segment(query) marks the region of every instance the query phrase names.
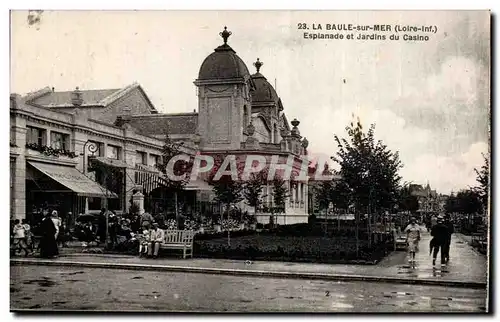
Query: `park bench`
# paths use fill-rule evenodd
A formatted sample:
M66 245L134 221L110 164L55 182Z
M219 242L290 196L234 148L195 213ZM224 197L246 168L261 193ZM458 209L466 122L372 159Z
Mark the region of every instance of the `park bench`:
M184 260L188 256L193 257L193 253L194 239L195 231L191 230L165 230L165 237L164 241L160 245L160 249L171 249L182 250Z
M487 249L487 238L486 231L481 230L476 233L471 234L471 246L475 247L482 253L486 253Z
M396 230L393 230L394 238L394 250L406 250L407 248L407 240L406 236L402 236L398 234Z

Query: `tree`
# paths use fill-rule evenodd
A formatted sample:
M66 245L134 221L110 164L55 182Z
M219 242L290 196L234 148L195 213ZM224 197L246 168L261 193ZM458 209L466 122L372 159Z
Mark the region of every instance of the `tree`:
M336 194L336 186L333 180L328 180L324 181L321 181L318 185L314 187L315 196L315 200L317 203L320 210L327 209L329 206L330 202L336 203L340 200ZM334 172L329 168L328 163L325 163L324 168L322 175L330 175ZM315 165L315 169L318 167Z
M234 178L230 175L224 174L217 178L217 174L223 165L224 155L214 155L214 164L208 175L208 184L212 186L215 196L215 200L221 203L223 207L223 212L225 209L229 210L230 206L243 200L244 196L242 194L244 188L244 184L241 180L240 176L242 172L242 167L241 163L236 163L238 177ZM220 170L222 171L228 170L228 168Z
M451 214L455 213L460 212L457 206L457 197L453 194L455 193L451 193L451 194L446 200L445 207L445 211L447 214Z
M482 213L482 207L480 195L472 189L463 190L458 192L456 196L456 210L460 213L464 214L471 215L479 213Z
M399 190L399 194L398 203L397 205L399 210L408 212L413 214L413 213L417 212L419 208L419 204L418 199L415 195L412 194L412 190L411 189L410 184L404 184Z
M275 176L272 183L273 187L272 198L273 196L273 202L274 204L272 208L272 215L274 215L274 213L280 213L285 211L285 204L286 200L289 196L288 191L285 180L279 176Z
M320 210L322 210L327 209L330 203L331 201L332 203L334 192L333 194L334 189L334 185L332 181L324 181L318 184L314 189L315 195L315 199L317 203Z
M475 189L478 194L481 201L483 207L485 211L488 209L489 183L490 172L489 167L489 159L488 155L483 154L484 163L480 169L474 169L477 175L476 181L478 182L479 186L475 188Z
M234 178L230 175L224 174L217 179L217 173L224 164L224 155L214 155L214 165L209 173L208 180L208 184L212 186L215 196L215 200L219 202L222 206L221 213L221 226L223 217L224 210L227 210L229 216L231 205L235 204L243 200L244 196L242 194L244 188L244 184L241 180L242 168L242 163L235 162L237 169L236 169L238 177ZM228 229L228 245L230 245L230 232ZM227 168L220 171L228 170Z
M183 160L177 160L173 166L173 169L169 169L168 166L172 159L177 157L180 155L187 155L182 150L183 142L176 142L171 139L167 130L165 130L164 144L162 148L162 162L156 166L164 175L163 185L166 192L173 193L174 197L175 211L177 223L179 228L178 197L178 193L183 191L190 179L189 175L193 166L194 161L192 157L189 157L189 161ZM174 179L172 175L178 176L182 178L181 180Z
M337 172L343 197L354 206L356 222L356 230L357 252L359 248L359 221L361 213L369 213L392 209L397 204L398 198L399 182L401 178L398 174L399 169L402 168L398 153L390 151L382 141L375 141L375 124L371 125L365 134L359 118L356 123L352 122L346 128L348 139L334 135L338 148L337 154L331 158L341 167Z
M243 195L248 205L255 208L255 212L256 214L264 196L262 194L264 185L268 184L267 183L267 175L263 171L258 173L252 173L248 181L244 183Z

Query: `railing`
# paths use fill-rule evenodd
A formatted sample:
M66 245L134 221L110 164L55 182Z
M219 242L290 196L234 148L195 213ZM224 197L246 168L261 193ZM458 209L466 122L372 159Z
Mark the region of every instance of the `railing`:
M27 143L25 148L36 151L48 156L53 156L57 157L61 155L70 157L71 158L75 158L78 156L73 152L61 149L56 149L49 146L44 145L40 145L36 143Z
M268 202L264 202L258 207L257 211L261 213L284 213L285 211L285 207L283 206L276 206L272 203Z

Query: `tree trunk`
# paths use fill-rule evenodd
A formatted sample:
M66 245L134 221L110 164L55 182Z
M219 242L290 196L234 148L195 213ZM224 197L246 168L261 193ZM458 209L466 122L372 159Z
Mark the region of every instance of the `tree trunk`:
M355 223L356 229L355 229L356 247L356 258L360 257L359 256L359 214L356 210L355 217Z

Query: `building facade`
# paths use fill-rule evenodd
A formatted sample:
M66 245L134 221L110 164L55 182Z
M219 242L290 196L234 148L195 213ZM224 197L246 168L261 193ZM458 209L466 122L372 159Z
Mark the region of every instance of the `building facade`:
M225 29L221 34L223 41L202 63L194 83L198 91L198 109L191 113L164 114L157 111L140 85L136 83L121 89L58 91L48 87L25 96L11 95L10 113L11 117L11 218L24 218L31 208L41 207L39 203L61 197L66 201L65 212L84 213L98 211L102 206L117 211L128 211L132 194L138 191L148 194L161 185L161 175L154 165L161 162L162 149L166 133L174 141L183 142L183 152L189 154L235 154L244 162L247 155L260 155L269 160L277 155L282 164L291 157L295 174L300 172L309 142L300 133L298 120L288 121L283 104L273 87L260 72L263 64L258 58L254 64L256 72L251 74L246 65L228 44L230 33ZM288 224L308 221L308 178L286 181L289 193L284 212L276 217L279 224ZM198 181L188 183L187 190L194 191L193 199L211 201L214 196L206 182ZM272 204L272 184L264 186L265 203ZM257 217L260 222L267 222L270 214L260 213ZM111 169L102 173L101 168Z

